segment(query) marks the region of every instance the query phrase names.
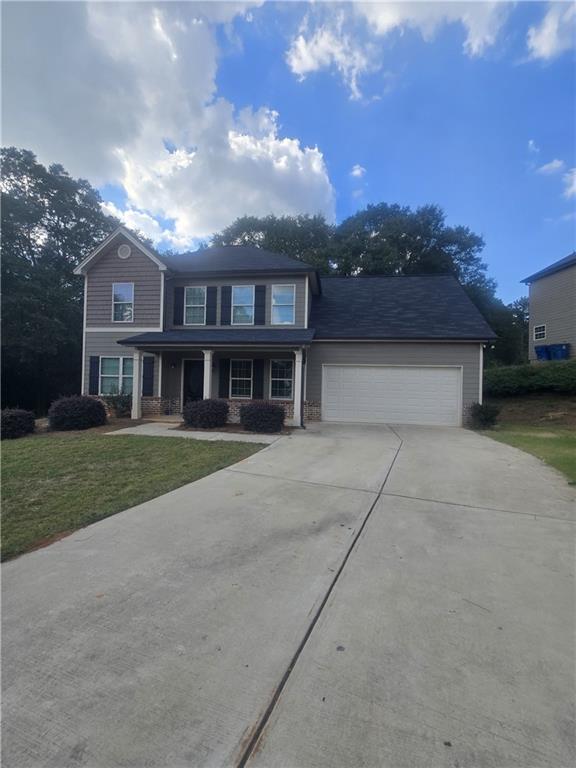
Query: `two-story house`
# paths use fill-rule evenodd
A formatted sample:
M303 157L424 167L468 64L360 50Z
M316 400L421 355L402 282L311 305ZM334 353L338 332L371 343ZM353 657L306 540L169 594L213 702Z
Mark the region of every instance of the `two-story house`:
M405 424L460 425L470 404L482 400L483 345L495 336L455 278L445 275L398 277L325 277L300 260L252 247L215 247L167 258L152 251L123 228L117 229L75 269L85 280L83 366L82 381L83 393L99 396L117 393L132 394L132 418L180 412L186 400L213 397L229 400L231 420L238 420L239 406L252 399L266 399L283 404L290 422L298 427L308 420Z
M538 359L558 359L565 356L572 358L576 356L576 251L566 257L531 275L521 282L529 285L529 357L532 362Z

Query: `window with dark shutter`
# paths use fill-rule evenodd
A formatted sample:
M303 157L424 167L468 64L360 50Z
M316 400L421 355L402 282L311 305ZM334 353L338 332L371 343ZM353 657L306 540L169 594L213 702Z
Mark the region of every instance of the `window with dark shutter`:
M216 325L217 317L217 288L214 286L207 288L206 311L206 325Z
M231 325L231 312L232 290L232 286L222 286L221 289L221 320L220 318L221 325Z
M222 399L228 399L229 397L230 364L230 359L223 358L219 362L219 397Z
M265 325L266 285L255 285L255 303L254 307L255 313L254 321L255 325Z
M143 359L142 388L142 396L154 396L154 357L146 356Z
M183 326L184 316L184 287L175 287L174 290L173 322L173 325L179 326Z
M91 395L98 395L99 391L99 356L90 356L89 375L89 386L88 393Z
M264 397L264 359L253 359L253 379L252 398L260 400Z

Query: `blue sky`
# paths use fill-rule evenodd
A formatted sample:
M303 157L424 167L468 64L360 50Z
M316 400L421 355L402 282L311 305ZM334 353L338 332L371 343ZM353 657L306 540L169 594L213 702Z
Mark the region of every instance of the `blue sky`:
M566 3L388 3L384 4L210 3L3 4L4 57L12 64L4 79L4 141L35 150L42 162L58 162L99 187L107 209L151 237L159 247L189 248L243 214L321 212L337 222L369 203L441 204L450 223L467 225L486 239L485 258L506 302L524 293L520 280L535 270L568 254L575 246L575 98L574 6Z

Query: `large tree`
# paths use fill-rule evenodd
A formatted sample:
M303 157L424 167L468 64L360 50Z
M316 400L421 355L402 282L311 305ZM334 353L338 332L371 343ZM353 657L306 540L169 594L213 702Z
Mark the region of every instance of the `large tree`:
M2 405L29 407L42 414L52 399L61 394L80 391L83 281L73 274L73 268L120 222L102 212L99 195L86 180L71 178L60 165L42 166L31 151L9 147L0 151L3 298L2 307Z

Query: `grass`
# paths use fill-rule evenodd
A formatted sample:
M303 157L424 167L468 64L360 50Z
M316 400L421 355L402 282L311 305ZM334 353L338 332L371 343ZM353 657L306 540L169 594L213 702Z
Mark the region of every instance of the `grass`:
M51 542L70 532L191 482L249 456L260 449L261 445L235 442L212 442L173 438L138 436L108 436L96 431L81 433L68 433L36 435L2 443L2 560Z
M490 400L498 405L501 409L498 425L492 430L485 432L487 436L520 449L537 457L564 474L571 484L576 484L576 397L562 395L547 394Z

